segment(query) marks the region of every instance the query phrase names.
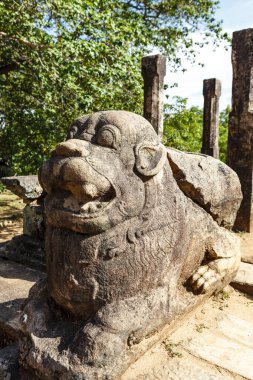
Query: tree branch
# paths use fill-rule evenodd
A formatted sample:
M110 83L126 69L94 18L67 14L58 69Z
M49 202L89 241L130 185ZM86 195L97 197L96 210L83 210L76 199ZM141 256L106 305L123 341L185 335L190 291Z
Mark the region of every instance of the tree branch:
M24 39L12 36L10 36L6 33L4 32L0 32L0 38L5 38L10 40L15 41L19 43L27 46L33 49L37 49L38 50L42 49L46 49L50 47L47 45L41 45L33 43Z
M0 75L9 73L11 71L17 70L18 66L18 64L16 63L13 63L0 67Z

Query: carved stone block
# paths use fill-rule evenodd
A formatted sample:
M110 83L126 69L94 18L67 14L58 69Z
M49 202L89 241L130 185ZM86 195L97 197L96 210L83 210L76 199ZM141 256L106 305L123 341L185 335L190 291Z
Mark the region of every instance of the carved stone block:
M68 140L57 145L50 159L43 164L39 176L42 187L46 191L45 208L47 221L46 242L47 268L48 278L32 288L21 317L23 335L20 341L20 364L40 379L81 379L85 380L106 379L118 379L133 361L151 346L154 333L189 311L205 297L220 289L228 283L236 273L240 260L239 238L219 225L213 215L193 198L181 191L166 150L149 122L140 116L125 111L105 111L82 117L71 126ZM221 187L217 204L228 198ZM229 168L224 170L221 163L220 176L228 174ZM238 189L239 183L236 175L234 180ZM210 210L214 200L210 197ZM228 186L231 192L235 191L233 187Z
M23 213L23 231L24 235L25 235L38 239L44 240L44 225L43 206L41 205L34 204L30 204L25 206Z
M37 175L31 175L27 176L19 176L5 177L1 178L1 181L7 188L8 189L21 198L22 198L25 203L29 203L36 199L38 199L42 194L42 189L38 181L38 179Z

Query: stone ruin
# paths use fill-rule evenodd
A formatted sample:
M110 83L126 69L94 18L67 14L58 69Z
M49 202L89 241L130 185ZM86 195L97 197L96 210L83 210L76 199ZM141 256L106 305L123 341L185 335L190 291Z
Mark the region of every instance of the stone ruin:
M47 279L36 283L32 289L22 311L21 322L22 335L19 342L21 372L20 379L52 379L115 380L120 378L127 368L159 339L164 328L178 321L203 300L229 283L237 271L240 261L239 239L229 231L233 225L242 197L238 177L229 167L214 158L202 155L183 153L163 146L150 123L140 116L124 111L106 111L80 117L70 128L67 141L57 145L49 160L44 163L39 174L40 183L47 194L45 199Z
M211 156L218 159L219 157L219 100L221 93L221 81L215 78L210 79L203 80L204 109L203 116L203 129L202 144L201 153Z
M229 118L229 128L227 154L228 158L228 164L238 175L242 187L243 199L236 218L235 227L239 230L249 232L253 231L252 187L253 147L253 55L253 28L237 31L233 33L232 50L233 81L232 86L232 109Z
M6 186L6 188L22 199L25 204L23 212L23 234L16 236L6 243L0 243L0 258L5 259L12 260L38 269L45 270L45 256L44 237L45 231L44 208L44 196L43 191L39 183L37 175L32 175L28 176L14 176L1 178L1 182Z

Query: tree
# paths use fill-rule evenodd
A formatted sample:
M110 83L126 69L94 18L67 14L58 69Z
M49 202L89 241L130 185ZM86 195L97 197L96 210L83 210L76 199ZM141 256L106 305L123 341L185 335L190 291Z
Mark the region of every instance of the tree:
M203 128L203 110L195 106L187 107L187 98L174 97L174 104L165 104L164 132L163 141L165 145L184 151L201 153ZM220 111L219 122L219 142L220 160L226 163L227 151L228 127L228 121L229 113L231 110L229 105L225 110Z
M142 114L142 98L143 94L140 67L141 56L152 50L154 45L169 57L170 65L181 65L177 54L180 50L189 56L194 57L194 42L191 34L198 29L203 35L202 45L213 37L213 41L220 41L226 38L221 29L221 24L215 21L214 15L218 2L214 0L143 0L139 1L119 0L0 0L0 95L1 99L0 120L0 158L13 168L16 173L34 173L56 143L65 137L67 128L78 115L104 109L125 109Z
M203 111L199 108L195 106L191 106L190 108L187 108L187 98L174 97L174 104L165 104L164 127L164 134L163 141L165 145L184 151L201 153L203 125L202 127L203 119Z
M227 159L227 153L228 133L228 125L229 113L231 112L231 108L232 107L228 106L224 110L220 112L219 123L219 140L220 156L220 160L226 163Z

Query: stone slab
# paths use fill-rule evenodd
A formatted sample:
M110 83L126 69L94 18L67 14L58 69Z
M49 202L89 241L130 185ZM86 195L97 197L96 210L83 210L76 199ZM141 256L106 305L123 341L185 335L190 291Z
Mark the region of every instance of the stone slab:
M253 233L243 233L241 236L241 260L244 262L253 264Z
M28 268L20 264L5 260L0 260L0 334L8 339L16 340L19 332L19 321L20 309L24 301L27 297L30 289L35 282L45 276L45 274L39 271Z
M241 262L239 270L235 278L232 283L232 286L239 290L244 292L253 296L253 265L248 263Z
M140 359L137 366L132 366L131 372L126 373L121 380L233 380L236 378L229 374L224 370L221 370L205 363L204 364L199 360L193 357L180 347L178 354L183 355L179 357L170 357L164 347L156 347Z
M2 183L11 191L25 201L31 201L36 199L40 197L41 196L43 191L39 183L37 175L33 175L29 176L19 176L5 177L1 178Z
M121 380L186 380L234 380L253 379L253 298L252 298L230 288L209 300L203 305L199 307L195 313L162 343L157 344L127 370Z
M172 171L178 185L183 192L187 196L209 213L218 224L229 229L233 227L237 212L242 199L241 186L237 176L229 167L218 160L208 156L199 154L182 152L173 148L167 148L168 157Z
M250 330L253 326L244 321L239 319L238 324L235 324L236 319L226 326L226 330L230 329L229 333L222 337L223 329L219 324L217 330L211 329L204 334L200 334L188 342L185 346L190 353L195 356L210 362L220 367L222 367L230 371L238 374L248 379L253 379L252 365L253 361L253 349L252 344L250 347L250 338L253 342L253 336ZM242 325L246 328L238 334L238 330ZM237 340L239 334L240 339Z
M39 270L45 271L46 267L45 258L44 240L35 239L31 237L24 235L17 235L10 240L3 242L0 241L0 259L5 259L17 262L32 268Z

